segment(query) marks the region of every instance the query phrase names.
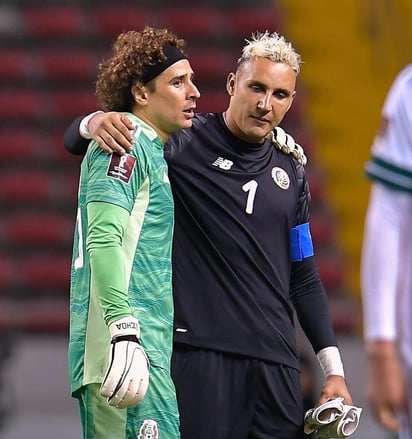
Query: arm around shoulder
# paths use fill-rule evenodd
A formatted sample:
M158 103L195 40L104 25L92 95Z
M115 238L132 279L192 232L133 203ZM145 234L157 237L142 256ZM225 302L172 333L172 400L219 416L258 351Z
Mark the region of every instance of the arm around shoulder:
M81 122L84 118L84 116L80 116L73 121L65 132L64 135L64 146L67 151L72 154L77 155L83 155L86 153L88 145L90 140L82 137L79 130Z

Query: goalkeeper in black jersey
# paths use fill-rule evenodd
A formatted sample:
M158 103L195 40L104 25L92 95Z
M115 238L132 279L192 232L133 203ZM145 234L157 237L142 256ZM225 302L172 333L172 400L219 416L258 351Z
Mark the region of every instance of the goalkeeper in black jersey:
M325 381L318 403L340 396L350 405L352 401L345 382L343 368L329 314L327 298L316 268L309 226L310 194L303 167L305 158L299 146L277 126L291 106L296 93L295 88L301 60L299 55L282 35L267 32L254 34L244 47L235 72L229 74L226 87L231 102L225 113L202 113L195 116L192 127L172 135L164 148L175 204L175 224L173 248L173 286L175 313L172 375L176 386L183 439L301 439L303 435L303 412L294 318L295 311L325 373ZM122 114L97 112L73 122L65 134L65 147L72 153L83 154L91 137L109 152L127 154L130 125Z

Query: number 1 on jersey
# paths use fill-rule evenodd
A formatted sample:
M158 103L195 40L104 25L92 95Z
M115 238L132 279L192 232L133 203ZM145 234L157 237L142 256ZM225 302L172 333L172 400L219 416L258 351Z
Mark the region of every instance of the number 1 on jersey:
M257 181L253 180L251 180L243 185L242 188L244 192L248 193L247 199L246 206L245 210L247 214L252 214L253 212L255 196L258 185Z

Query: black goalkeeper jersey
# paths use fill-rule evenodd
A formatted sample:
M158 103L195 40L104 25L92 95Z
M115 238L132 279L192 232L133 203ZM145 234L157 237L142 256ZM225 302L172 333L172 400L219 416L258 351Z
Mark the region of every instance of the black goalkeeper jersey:
M173 254L173 282L175 306L175 342L204 348L245 355L298 367L292 302L294 298L292 289L294 285L298 296L309 292L303 286L315 282L318 296L324 299L323 289L318 280L312 257L304 263L306 268L296 271L297 278L291 282L292 265L290 230L294 226L308 221L309 193L302 166L291 156L280 152L268 141L262 144L251 144L240 140L227 129L221 114L208 113L195 116L192 128L172 135L165 150L175 204L175 224ZM333 344L334 339L330 337L326 344Z
M221 114L199 113L193 120L193 127L173 134L165 146L165 157L169 165L169 175L175 203L175 224L173 248L173 282L175 309L174 342L196 347L236 354L279 363L298 368L299 364L296 348L293 308L295 310L303 329L316 352L322 348L336 344L330 319L326 295L319 278L313 257L306 257L300 262L292 262L291 245L291 228L308 222L310 197L303 167L293 157L278 150L267 140L262 144L251 144L240 140L227 129ZM77 118L65 133L65 148L75 154L85 153L89 141L80 138L78 129L81 118Z

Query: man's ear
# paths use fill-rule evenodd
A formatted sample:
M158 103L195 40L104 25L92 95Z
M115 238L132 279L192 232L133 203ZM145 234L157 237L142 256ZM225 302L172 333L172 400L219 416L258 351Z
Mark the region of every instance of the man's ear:
M143 106L147 105L147 99L148 97L146 88L142 85L140 84L136 84L132 86L131 91L134 100L138 105Z
M231 72L228 76L227 79L226 87L227 91L230 96L233 96L235 87L235 74Z

